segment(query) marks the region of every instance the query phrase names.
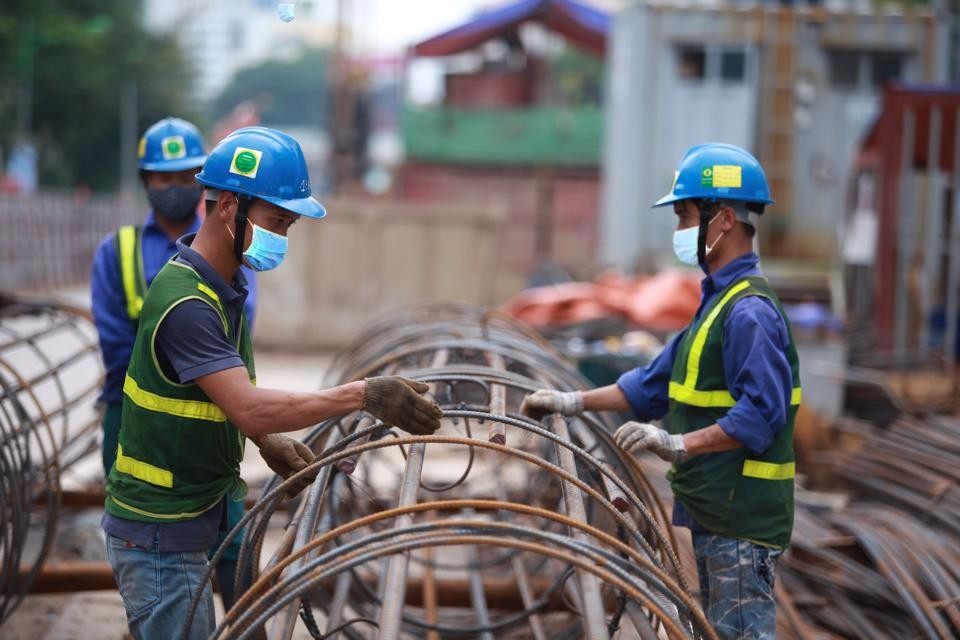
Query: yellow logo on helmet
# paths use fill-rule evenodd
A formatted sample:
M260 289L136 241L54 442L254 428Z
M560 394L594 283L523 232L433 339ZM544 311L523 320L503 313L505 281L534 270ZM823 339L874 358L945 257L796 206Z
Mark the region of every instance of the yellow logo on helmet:
M714 165L712 169L712 186L716 188L742 188L742 167L738 165Z
M255 178L257 174L262 155L262 151L252 149L244 147L237 147L233 156L229 172L249 178Z
M146 149L146 137L144 136L140 138L138 145L137 154L138 159L142 159L144 157Z

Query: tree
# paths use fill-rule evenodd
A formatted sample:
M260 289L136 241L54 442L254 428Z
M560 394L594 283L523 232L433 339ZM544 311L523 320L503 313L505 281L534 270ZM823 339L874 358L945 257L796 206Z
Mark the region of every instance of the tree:
M188 73L173 39L151 35L142 27L140 2L125 0L4 0L5 7L0 19L0 146L5 152L25 134L37 146L40 185L70 187L82 183L97 191L116 188L120 171L120 95L124 87L136 87L138 109L137 120L138 134L159 118L169 115L191 118L187 109ZM24 105L30 104L29 132L24 130ZM24 91L32 86L32 100L23 101ZM133 159L132 149L124 161Z
M329 110L326 77L327 64L329 57L325 50L309 49L294 61L270 60L258 65L241 70L212 104L212 119L216 120L226 115L237 105L246 101L252 101L258 106L264 122L274 125L305 125L324 126Z

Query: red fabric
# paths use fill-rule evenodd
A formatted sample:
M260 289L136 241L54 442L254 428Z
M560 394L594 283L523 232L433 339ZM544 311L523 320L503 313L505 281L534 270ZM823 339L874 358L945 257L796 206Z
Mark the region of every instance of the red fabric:
M592 283L579 282L529 289L520 293L502 307L505 312L537 328L566 325L614 315L622 316L634 324L647 329L658 331L679 330L689 323L696 311L700 298L700 277L696 272L683 270L668 270L654 276L626 278L610 273L604 274Z

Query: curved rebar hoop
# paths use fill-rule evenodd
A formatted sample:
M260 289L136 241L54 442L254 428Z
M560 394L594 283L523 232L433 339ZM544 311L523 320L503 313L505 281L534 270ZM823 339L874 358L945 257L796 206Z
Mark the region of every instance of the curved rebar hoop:
M0 300L0 624L14 611L33 584L52 548L58 522L60 503L60 482L64 470L96 447L99 419L94 403L102 383L102 369L95 330L88 315L69 306L51 302L18 300L3 296ZM28 535L37 536L30 528L42 524L41 543L29 547L37 550L28 554L25 550Z
M268 638L290 638L299 610L306 620L326 619L326 632L359 639L374 626L376 638L457 637L609 638L626 619L640 638L715 638L691 590L677 556L667 513L638 465L615 446L609 416L592 414L571 418L552 416L537 424L519 414L525 395L539 388L588 389L588 382L536 334L502 315L463 305L443 304L410 308L373 323L337 355L326 385L378 375L399 374L429 383L431 396L445 409L442 427L435 435L414 437L361 413L327 420L304 439L318 455L317 463L286 480L272 478L261 498L229 536L243 535L241 565L249 564L254 580L215 630L217 638L247 638L266 630ZM283 489L310 472L318 477L285 516L278 508ZM286 517L286 527L274 555L262 562L261 552L268 525Z

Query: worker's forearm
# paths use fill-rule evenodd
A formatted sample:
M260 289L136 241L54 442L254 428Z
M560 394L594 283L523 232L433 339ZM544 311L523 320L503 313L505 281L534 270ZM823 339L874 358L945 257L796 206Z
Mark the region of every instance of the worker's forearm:
M715 424L708 427L687 433L683 437L684 445L689 456L727 451L739 448L743 446L740 442L727 435L719 425Z
M603 387L583 392L583 407L584 411L626 411L631 408L625 396L617 384L613 384Z
M358 381L316 392L295 392L264 388L254 388L246 399L239 415L233 421L239 430L249 437L256 438L263 435L297 430L309 427L326 419L362 409L365 382Z

